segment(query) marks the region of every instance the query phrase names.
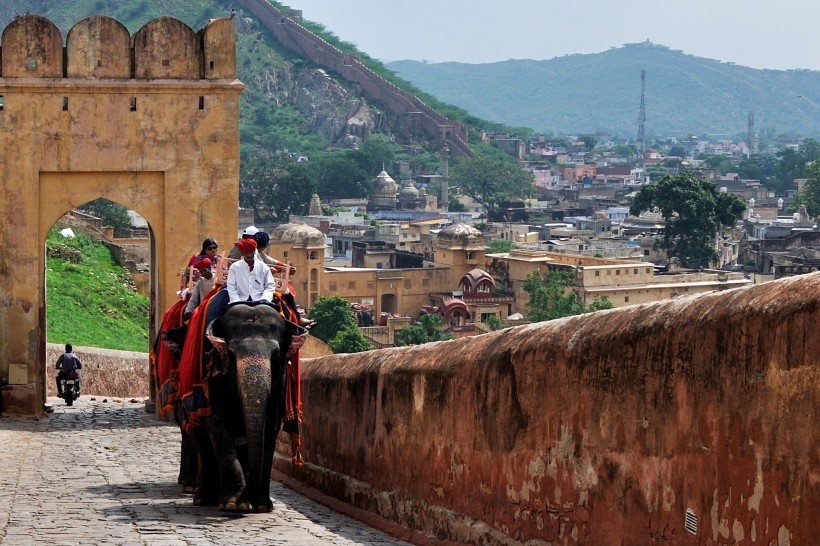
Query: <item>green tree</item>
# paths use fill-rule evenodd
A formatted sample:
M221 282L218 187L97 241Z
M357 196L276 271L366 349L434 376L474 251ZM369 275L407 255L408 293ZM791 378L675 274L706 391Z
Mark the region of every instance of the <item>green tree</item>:
M774 156L769 154L764 155L756 154L750 157L742 159L739 163L738 168L738 173L741 179L755 179L760 180L763 185L779 194L783 194L790 184L786 185L781 182L777 175L778 162Z
M577 138L584 143L584 147L586 151L593 151L597 143L597 139L591 135L581 135Z
M312 194L316 191L315 184L304 164L270 157L255 157L243 163L240 175L240 190L239 201L242 206L252 208L256 222L274 221L287 222L291 213L303 214L307 212Z
M132 224L131 218L128 214L127 209L121 205L103 198L99 198L78 207L81 211L94 215L101 219L104 227L113 227L115 237L127 237Z
M292 214L307 214L312 196L316 190L315 184L309 173L308 169L304 163L291 163L280 173L272 194L273 199L270 206L279 222L287 222Z
M614 307L613 305L607 296L595 295L593 301L587 308L588 311L591 312L602 310L610 309Z
M669 152L669 156L677 157L683 159L687 157L686 148L680 145L675 145L670 148Z
M492 331L496 331L505 328L502 322L496 315L491 315L484 321L487 325Z
M516 162L478 156L471 158L464 158L455 163L451 172L451 183L460 188L462 192L485 206L488 212L488 216L492 216L499 203L510 198L525 198L532 197L535 193L534 178L533 173L520 167Z
M320 296L310 309L308 315L309 318L317 322L311 329L311 334L320 339L328 343L335 338L338 333L351 328L359 328L351 309L349 301L339 296Z
M365 197L369 194L370 184L373 175L369 176L354 160L349 157L336 155L323 157L310 162L310 170L316 183L316 190L322 199L347 198L358 198Z
M358 150L350 152L350 158L354 160L359 167L371 178L375 176L384 169L389 169L395 159L396 151L398 146L383 135L377 134L369 137L359 146Z
M510 252L514 248L516 248L515 244L511 241L506 239L493 239L487 243L485 253L488 254L502 253L506 253Z
M630 214L637 215L644 211L658 207L665 221L663 237L655 242L655 246L665 250L670 257L676 257L685 267L707 267L718 258L715 241L716 234L721 226L729 226L742 217L745 206L742 200L733 194L720 192L715 184L694 176L688 173L682 173L677 175L664 177L657 183L643 186L631 202Z
M443 331L443 318L437 314L427 314L419 316L419 319L410 326L396 332L394 340L396 346L402 346L415 345L438 341L448 340L453 338L452 334L447 333Z
M634 158L637 154L637 149L635 145L630 144L626 145L618 145L613 148L613 152L618 156L630 158Z
M808 180L803 188L795 197L790 207L791 210L797 210L800 205L805 205L808 214L811 218L820 215L820 161L815 161L812 165L807 168L805 173Z
M373 345L369 343L357 326L352 326L338 332L328 343L334 353L353 353L366 351L374 349Z
M537 272L531 273L524 282L523 289L529 296L529 300L526 306L528 320L535 322L551 320L567 316L582 314L588 311L582 303L578 301L578 296L571 288L577 284L572 273L567 271L548 271L543 277Z
M810 138L804 141L797 149L791 148L786 148L779 151L776 155L778 159L777 168L777 178L780 186L784 189L788 189L792 188L794 179L803 178L807 177L806 173L808 166L820 158L820 142Z
M657 181L668 175L669 171L667 167L663 165L654 165L646 167L646 173L653 182Z
M702 154L697 158L703 160L708 168L713 169L721 173L731 172L734 168L734 165L730 159L726 156L721 154Z

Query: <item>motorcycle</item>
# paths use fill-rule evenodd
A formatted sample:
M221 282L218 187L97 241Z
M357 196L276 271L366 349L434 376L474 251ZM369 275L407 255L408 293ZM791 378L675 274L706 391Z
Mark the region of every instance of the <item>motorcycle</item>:
M76 371L68 371L64 373L63 386L63 396L67 406L73 406L73 401L79 398L79 378Z

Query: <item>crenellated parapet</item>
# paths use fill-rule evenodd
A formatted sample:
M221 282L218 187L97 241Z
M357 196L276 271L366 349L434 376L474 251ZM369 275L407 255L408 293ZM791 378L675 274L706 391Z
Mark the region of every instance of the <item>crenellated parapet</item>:
M78 78L113 79L236 80L235 28L232 19L214 19L197 32L179 20L169 17L161 17L148 22L132 36L123 24L110 17L99 15L87 18L79 22L68 31L64 47L62 34L54 23L40 15L28 14L14 20L3 30L0 45L3 60L0 64L0 78Z

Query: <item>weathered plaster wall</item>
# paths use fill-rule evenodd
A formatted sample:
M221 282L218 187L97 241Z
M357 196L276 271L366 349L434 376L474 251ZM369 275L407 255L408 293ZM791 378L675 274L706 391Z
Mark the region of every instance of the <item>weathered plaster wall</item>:
M198 34L175 19L163 17L148 23L130 39L121 23L98 15L80 22L69 31L65 51L59 30L46 18L29 14L13 20L2 32L0 143L3 155L0 171L0 229L0 283L4 288L0 309L0 379L11 383L9 396L23 413L41 414L45 395L45 320L44 243L49 228L67 211L101 196L139 212L149 223L153 234L151 253L153 322L172 302L177 284L176 271L209 235L225 241L235 238L239 168L239 95L244 86L236 78L234 26L230 19L213 20Z
M630 307L520 327L471 338L423 346L323 357L303 364L304 450L308 465L302 470L289 469L287 456L277 460L280 468L338 497L403 523L451 539L484 544L515 544L537 539L550 544L820 544L816 510L820 503L820 374L819 369L820 273L746 288ZM687 508L697 516L697 535L683 528Z
M149 354L145 353L86 347L74 347L74 351L84 364L80 371L82 395L97 395L109 397L137 397L141 398L149 396ZM47 344L48 377L47 386L48 396L56 396L56 379L57 371L53 366L64 350L64 345Z

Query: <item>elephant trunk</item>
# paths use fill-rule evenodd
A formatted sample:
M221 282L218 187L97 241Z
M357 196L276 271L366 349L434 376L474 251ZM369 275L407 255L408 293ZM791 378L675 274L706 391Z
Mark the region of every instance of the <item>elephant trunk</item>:
M265 447L265 436L266 417L271 391L271 371L268 359L260 355L256 354L237 359L237 381L242 400L242 409L244 418L248 452L248 470L250 483L256 484L262 479L270 479L261 475L264 467Z

